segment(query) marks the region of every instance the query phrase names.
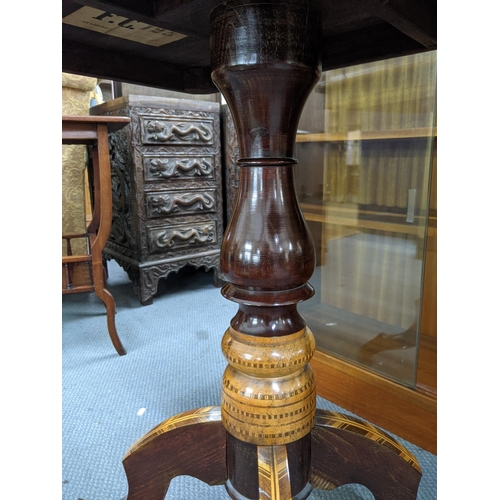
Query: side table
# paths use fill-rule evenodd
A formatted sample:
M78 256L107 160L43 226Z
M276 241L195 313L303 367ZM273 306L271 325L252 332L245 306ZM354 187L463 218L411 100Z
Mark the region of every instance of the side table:
M112 342L119 355L125 355L126 352L117 334L115 323L115 302L113 296L105 287L105 275L102 257L102 251L110 233L112 208L108 134L125 126L130 122L130 118L123 117L62 116L62 144L82 144L92 146L91 178L92 197L93 195L92 218L85 234L81 235L62 235L67 242L68 255L62 257L62 294L93 292L103 301L106 308L108 331ZM87 238L88 255L72 255L71 248L71 239L82 238Z

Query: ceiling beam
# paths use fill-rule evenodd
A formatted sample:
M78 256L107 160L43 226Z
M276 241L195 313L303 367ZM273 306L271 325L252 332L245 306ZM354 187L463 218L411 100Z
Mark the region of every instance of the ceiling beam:
M117 81L166 89L181 92L214 93L218 91L211 81L209 70L202 68L182 68L178 66L136 55L89 45L65 39L62 45L62 72L78 74ZM190 77L186 88L186 76Z
M361 9L370 15L385 21L406 35L419 43L428 49L433 49L437 48L437 4L436 0L348 0L354 9Z

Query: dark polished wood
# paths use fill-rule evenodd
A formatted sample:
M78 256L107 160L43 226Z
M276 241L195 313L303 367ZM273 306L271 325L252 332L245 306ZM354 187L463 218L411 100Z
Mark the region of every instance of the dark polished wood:
M252 4L238 1L224 4L214 10L211 16L212 78L224 96L233 114L240 153L240 180L236 206L224 236L221 251L221 269L223 277L227 282L222 291L225 297L239 304L239 311L230 323L233 330L251 337L271 337L275 339L274 350L279 352L283 363L287 361L286 347L281 345L280 340L307 327L296 309L297 303L312 296L313 291L308 282L315 268L314 246L296 199L293 178L296 161L293 157L295 137L301 112L307 97L321 75L320 40L321 11L310 4L302 2ZM254 428L241 423L244 432L237 433L233 420L238 420L240 410L229 393L224 393L223 420L228 431L228 492L232 498L256 498L261 487L256 460L258 445L294 445L294 450L287 450L291 493L294 498L305 498L309 495L308 476L310 449L310 434L278 439L253 439L245 433L254 433ZM232 377L241 376L226 371L226 384L233 384ZM296 470L290 470L290 464L301 463L301 474ZM274 432L279 436L283 419L276 423ZM259 383L277 384L277 379L267 378ZM253 387L268 397L267 387ZM287 413L280 409L273 416L280 419ZM299 421L288 432L298 432ZM263 34L272 33L272 44ZM253 447L253 453L244 453L245 449ZM261 418L266 418L266 411L262 410ZM308 407L306 397L302 406ZM309 384L305 378L304 389ZM245 385L252 385L249 378Z
M192 476L212 486L224 484L228 478L232 478L230 492L238 498L264 499L269 497L261 496L256 479L259 474L257 448L247 443L227 439L227 434L222 424L220 407L207 407L182 413L163 422L133 444L126 454L123 462L129 486L127 500L163 500L173 479L182 475ZM310 485L293 498L307 498L313 485L316 489L330 490L345 484L355 483L364 485L372 492L376 500L415 500L421 476L421 470L414 456L397 443L391 436L374 426L347 415L325 410L318 410L315 425L309 441L308 463L304 464L300 459L303 444L297 441L286 445L288 454L296 458L289 462L290 469L291 491L296 491L304 483Z
M222 0L115 0L108 2L101 0L62 0L62 63L64 71L183 92L200 93L213 93L217 90L211 79L210 54L210 13ZM435 49L437 44L437 0L316 0L323 14L323 24L317 28L322 41L322 65L324 71L360 63ZM159 46L149 45L138 35L148 24L151 31L165 30L164 41L176 40ZM180 39L169 36L171 32L183 35ZM74 22L74 16L83 17L84 22ZM82 8L98 9L85 14Z
M63 1L63 70L184 91L215 92L209 76L225 97L234 118L240 153L240 187L233 214L221 246L221 270L227 283L221 292L240 307L223 337L222 346L228 365L223 377L220 423L198 422L179 428L165 422L134 445L123 461L130 487L128 500L160 500L174 474L189 474L216 485L224 481L229 495L235 500L260 499L285 500L308 498L313 486L320 489L363 478L366 458L371 477L365 480L378 498L415 498L420 472L405 450L371 425L315 410L315 380L309 362L314 352L314 338L297 310L297 303L311 297L314 289L307 283L314 269L315 251L294 192L294 141L302 106L323 69L327 69L435 48L435 2L412 2L408 0L370 1L235 0L226 2L215 0L140 2ZM131 38L137 35L137 20L188 36L154 48ZM104 32L106 24L100 24L100 33L88 29L89 24L68 24L68 17L84 6L103 10L92 18L129 31ZM338 472L329 464L332 457L343 466ZM400 497L394 497L395 483L403 487ZM409 466L400 467L398 460L404 460Z
M360 479L379 497L401 493L401 498L415 498L419 477L412 465L400 462L401 447L375 428L348 418L322 414L321 427L317 429L315 379L308 363L314 352L314 338L297 310L297 304L311 297L315 291L308 282L315 268L314 245L298 203L294 185L294 143L302 107L321 74L321 11L316 4L298 0L259 2L235 0L220 5L211 12L212 78L231 108L239 145L239 187L234 209L222 242L221 253L221 272L226 284L221 291L225 297L239 304L239 308L222 340L222 350L228 362L222 385L221 423L226 432L226 489L232 500L269 499L275 500L306 499L314 488L329 488ZM152 458L136 461L134 449L126 458L128 477L136 478ZM343 466L338 473L331 465L332 455ZM162 442L164 438L151 431L151 443ZM397 481L392 476L391 459L397 467ZM133 486L128 499L140 498ZM156 457L156 462L170 464L171 459ZM368 475L364 473L364 456L369 460ZM392 453L388 461L383 452ZM155 476L163 473L157 468Z
M160 280L188 265L214 271L214 284L219 285L219 259L223 232L221 164L219 104L194 100L128 95L91 108L90 113L95 116L128 116L131 121L130 126L110 136L111 171L113 182L113 218L111 232L104 250L105 259L114 259L127 273L142 305L152 304Z
M315 426L312 432L312 458L311 481L317 489L333 489L344 484L354 483L366 486L374 496L375 500L411 500L416 498L422 473L419 465L414 456L387 434L376 427L361 420L340 413L318 410Z
M92 158L91 165L92 173L93 213L85 235L63 235L71 249L70 239L84 236L88 241L88 255L76 256L69 250L69 255L62 258L63 278L62 294L86 292L94 292L102 301L106 307L107 323L108 330L112 343L119 355L125 355L126 351L123 346L116 331L115 318L116 308L114 298L105 285L106 279L102 254L105 245L110 233L112 214L111 187L111 177L109 155L108 133L124 127L131 121L128 117L122 117L62 116L62 144L84 144L92 146Z
M123 461L129 488L127 500L163 500L173 478L182 475L190 475L212 486L225 484L226 476L226 433L221 423L219 407L207 407L177 415L157 426L131 446Z

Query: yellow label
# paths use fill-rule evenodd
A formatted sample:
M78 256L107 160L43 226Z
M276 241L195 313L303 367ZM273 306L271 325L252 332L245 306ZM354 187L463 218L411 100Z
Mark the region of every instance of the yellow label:
M63 23L112 36L156 47L171 43L186 37L185 35L159 27L155 26L105 11L85 6L62 19Z

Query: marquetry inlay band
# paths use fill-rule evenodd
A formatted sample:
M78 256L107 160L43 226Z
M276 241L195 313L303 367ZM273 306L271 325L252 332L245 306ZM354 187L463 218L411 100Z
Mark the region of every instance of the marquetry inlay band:
M316 405L316 399L314 375L308 363L314 352L315 344L313 335L307 327L292 335L277 337L261 337L246 335L229 328L223 338L222 349L229 363L223 376L222 419L224 426L229 433L240 440L261 446L282 445L298 440L310 432L314 424Z
M387 433L374 425L354 417L341 413L325 410L318 410L316 421L316 425L326 427L340 429L362 435L388 448L399 456L419 472L422 472L418 461L414 455Z
M125 459L133 453L149 444L159 436L173 430L188 426L198 425L202 423L219 422L221 419L221 411L219 406L210 406L184 412L176 415L164 421L152 429L146 434L134 443L132 445L127 452Z
M243 334L230 327L225 333L222 340L222 351L229 364L238 370L250 375L261 377L278 377L294 373L305 366L313 356L315 348L315 341L311 331L307 327L294 334L280 337L259 337Z

